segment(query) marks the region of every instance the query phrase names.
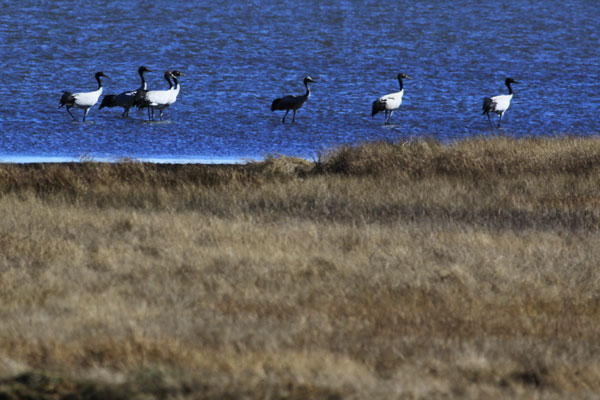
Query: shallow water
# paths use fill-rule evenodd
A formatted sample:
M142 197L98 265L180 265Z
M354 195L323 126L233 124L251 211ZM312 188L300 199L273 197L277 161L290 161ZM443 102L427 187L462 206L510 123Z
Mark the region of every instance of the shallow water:
M282 154L313 158L330 147L376 139L393 140L428 135L445 141L480 135L593 135L600 132L598 66L600 51L600 8L597 1L572 0L558 1L511 0L498 5L469 1L390 2L372 1L303 2L259 1L216 1L208 2L166 1L94 2L22 0L3 3L0 24L0 161L130 158L148 160L223 162ZM150 89L164 88L163 71L176 68L184 72L178 101L165 112L165 122L148 122L146 113L132 111L129 118L121 118L121 108L99 110L97 104L89 113L87 123L73 122L64 109L57 108L62 91L90 91L96 88L94 73L101 70L112 79L105 81L104 95L139 87L138 66L145 65L154 71L147 74ZM507 75L520 82L501 129L490 128L481 111L482 97L507 93L503 82ZM316 79L309 102L298 111L296 124L281 124L282 112L270 112L270 101L285 94L302 94L305 75ZM370 116L371 102L381 95L398 90L397 72L407 73L404 101L391 126L383 126L383 115ZM82 111L74 111L81 121Z

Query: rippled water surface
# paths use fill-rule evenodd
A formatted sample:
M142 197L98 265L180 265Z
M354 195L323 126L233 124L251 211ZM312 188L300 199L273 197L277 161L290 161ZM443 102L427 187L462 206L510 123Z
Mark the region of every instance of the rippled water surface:
M386 2L378 1L220 1L100 1L96 2L23 0L3 2L0 23L0 160L118 159L125 158L179 161L235 160L279 154L314 157L325 149L343 144L378 139L392 140L429 135L446 141L477 135L591 135L600 132L599 105L600 8L597 1L572 0L560 1L510 0L496 4L471 1ZM154 72L146 74L150 88L164 89L163 71L177 68L185 73L177 102L166 111L163 122L148 122L144 113L132 111L129 118L120 117L122 109L91 109L86 123L72 121L64 109L57 108L62 91L90 91L96 88L94 73L101 70L112 79L105 81L104 94L117 93L139 87L138 66L146 65ZM503 82L507 75L520 82L501 130L491 129L480 110L483 97L506 93ZM302 79L308 74L315 80L309 102L298 112L296 124L281 124L282 112L270 112L270 101L282 95L303 93ZM383 126L383 115L370 116L371 104L378 96L398 90L397 72L407 73L404 101L391 126ZM82 111L73 111L81 119Z

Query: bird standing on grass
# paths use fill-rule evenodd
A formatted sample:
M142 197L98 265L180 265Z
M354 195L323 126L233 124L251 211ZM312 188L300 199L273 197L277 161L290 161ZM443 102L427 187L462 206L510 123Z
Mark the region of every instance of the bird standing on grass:
M273 101L271 107L271 111L280 110L287 110L282 120L282 123L285 123L286 116L287 116L290 110L293 110L293 118L292 123L294 122L297 110L302 107L304 103L309 99L310 93L309 83L315 83L309 75L303 81L306 88L306 93L302 95L288 95L281 98L278 98Z
M500 95L492 97L485 97L482 108L483 111L482 114L487 114L490 125L492 127L490 112L496 113L499 117L497 126L500 127L501 122L504 112L509 108L511 100L513 96L513 91L511 85L513 83L519 83L510 78L506 78L505 85L508 87L509 93L508 95Z
M377 113L381 111L385 111L385 125L389 124L394 110L398 109L402 102L404 92L403 85L403 79L410 79L410 77L403 73L399 73L397 77L398 81L399 81L400 91L395 93L391 93L383 96L373 102L372 107L372 117L374 117ZM387 116L389 111L389 117Z
M91 92L72 93L67 91L64 91L59 103L59 108L66 105L66 110L73 119L76 120L69 108L76 107L84 110L83 122L85 122L86 117L91 107L96 104L102 92L102 82L100 78L102 77L109 78L102 72L96 72L95 77L98 83L98 89Z
M141 78L141 85L138 89L130 91L123 92L117 95L110 94L104 96L99 109L106 107L114 107L118 106L124 108L122 116L124 117L128 116L129 109L134 105L135 95L140 90L147 90L147 84L143 74L146 72L152 72L147 67L143 66L138 68L138 73Z

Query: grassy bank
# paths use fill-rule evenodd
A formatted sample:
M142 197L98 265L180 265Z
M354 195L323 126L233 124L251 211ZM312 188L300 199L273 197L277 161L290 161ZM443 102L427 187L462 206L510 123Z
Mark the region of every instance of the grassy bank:
M597 265L600 258L600 139L514 139L472 139L447 146L435 142L379 143L337 149L313 162L276 157L248 165L160 165L129 162L22 165L0 164L0 398L17 398L35 394L55 398L299 399L480 398L584 398L600 394L600 283Z

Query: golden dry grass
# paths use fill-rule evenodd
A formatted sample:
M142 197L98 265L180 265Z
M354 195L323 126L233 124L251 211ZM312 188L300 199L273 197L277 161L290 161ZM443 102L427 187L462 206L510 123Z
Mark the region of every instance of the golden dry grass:
M314 162L275 156L263 162L234 166L79 163L56 165L0 165L0 378L0 398L101 398L246 399L589 398L600 395L600 274L597 269L600 258L600 140L591 138L533 139L482 138L446 145L431 141L367 144L333 150Z

